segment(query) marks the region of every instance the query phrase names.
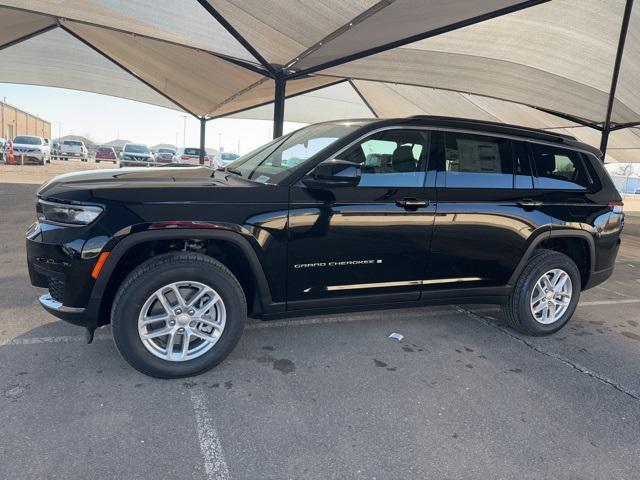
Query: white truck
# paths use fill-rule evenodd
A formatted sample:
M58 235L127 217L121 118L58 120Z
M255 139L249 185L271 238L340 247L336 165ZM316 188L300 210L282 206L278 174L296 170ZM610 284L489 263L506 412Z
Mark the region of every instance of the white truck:
M50 146L48 140L38 136L20 135L15 137L12 144L15 160L18 163L22 161L21 158L23 158L25 163L34 163L42 165L46 163L50 162L51 154ZM4 156L8 156L8 150Z
M87 149L82 141L69 140L65 140L60 143L60 153L59 155L61 159L66 161L70 158L79 158L81 161L86 162L88 158L88 153Z

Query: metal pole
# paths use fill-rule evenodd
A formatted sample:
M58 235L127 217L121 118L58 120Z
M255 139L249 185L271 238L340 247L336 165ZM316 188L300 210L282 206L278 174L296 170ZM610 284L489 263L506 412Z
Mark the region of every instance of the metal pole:
M205 145L206 123L206 119L201 117L200 122L200 139L199 160L201 165L205 164L204 163L205 153Z
M627 35L628 27L633 7L634 0L627 0L625 7L618 44L612 77L610 91L607 108L605 120L603 128L600 149L603 155L603 162L604 162L609 136L611 129L611 119L620 68L623 56L625 43Z
M274 112L273 138L281 137L283 133L284 113L285 94L286 84L286 80L282 78L275 78Z
M188 117L187 116L183 116L183 148L186 148L186 121Z

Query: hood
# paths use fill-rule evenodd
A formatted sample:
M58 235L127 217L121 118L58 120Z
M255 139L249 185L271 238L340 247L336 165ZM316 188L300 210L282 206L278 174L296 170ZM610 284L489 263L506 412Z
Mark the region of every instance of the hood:
M111 201L140 203L155 202L169 203L176 202L249 202L252 194L247 189L271 190L274 188L262 184L245 180L237 176L214 171L204 167L138 167L136 168L104 169L65 174L54 178L42 186L38 191L38 196L50 200L89 202Z
M153 156L151 153L142 153L124 152L123 150L122 154L124 157L139 158L149 158Z

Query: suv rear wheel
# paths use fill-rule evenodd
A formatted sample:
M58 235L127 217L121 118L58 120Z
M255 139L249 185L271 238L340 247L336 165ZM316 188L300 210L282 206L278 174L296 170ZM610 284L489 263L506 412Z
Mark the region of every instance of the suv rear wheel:
M212 368L226 358L236 345L242 333L246 319L246 300L241 286L233 274L221 263L205 255L193 253L181 252L161 255L153 258L134 269L122 283L115 297L112 312L112 326L115 342L121 354L128 363L143 373L162 378L176 378L197 374Z
M514 328L526 334L536 336L548 335L557 331L567 323L574 313L578 303L581 289L581 279L579 271L572 259L566 255L555 251L541 249L534 252L521 274L510 296L502 308L507 323Z

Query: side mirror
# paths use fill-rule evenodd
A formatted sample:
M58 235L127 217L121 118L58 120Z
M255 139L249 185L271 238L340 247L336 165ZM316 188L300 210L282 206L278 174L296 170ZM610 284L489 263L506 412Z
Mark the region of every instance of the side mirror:
M337 159L325 160L319 164L307 175L302 180L303 184L310 188L354 187L358 185L360 181L362 172L360 165L356 163Z

